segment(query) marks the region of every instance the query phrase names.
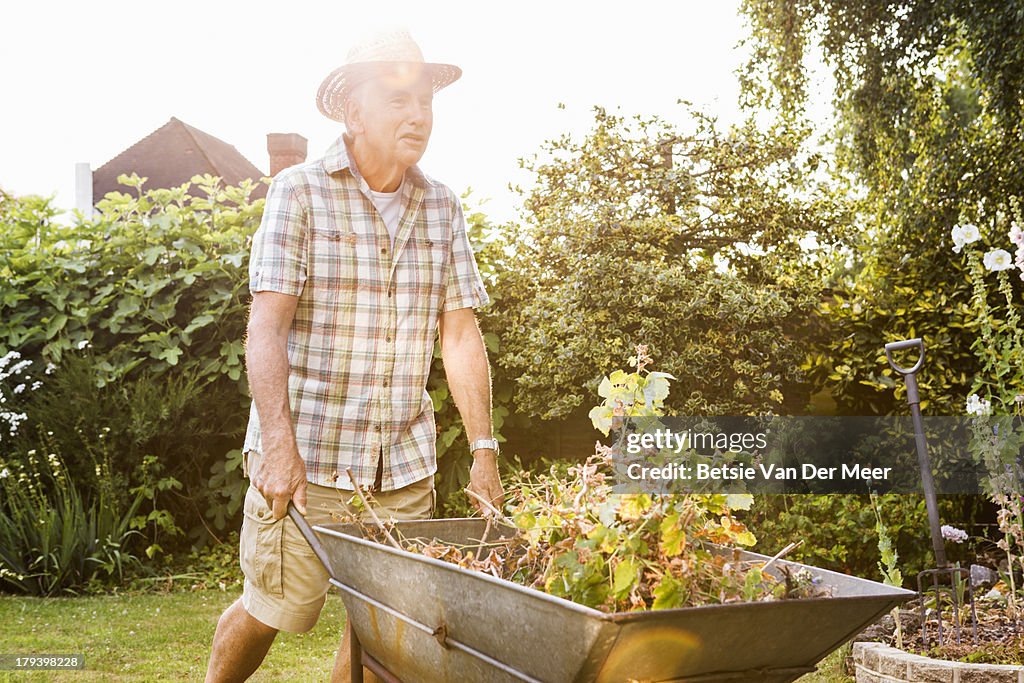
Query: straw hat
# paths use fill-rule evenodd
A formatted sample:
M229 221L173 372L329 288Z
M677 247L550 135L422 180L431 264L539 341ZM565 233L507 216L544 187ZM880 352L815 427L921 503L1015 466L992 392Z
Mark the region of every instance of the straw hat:
M321 83L317 96L317 108L328 118L344 123L344 103L353 87L383 72L390 72L409 82L416 79L424 69L429 73L435 93L458 79L463 71L455 65L425 62L420 48L406 30L396 30L377 34L353 46L348 53L345 64L331 72Z

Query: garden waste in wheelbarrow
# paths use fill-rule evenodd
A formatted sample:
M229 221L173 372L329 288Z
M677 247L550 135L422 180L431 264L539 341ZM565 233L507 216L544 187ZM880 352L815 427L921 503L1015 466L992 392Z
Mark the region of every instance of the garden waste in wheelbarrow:
M785 683L813 670L818 661L895 606L915 596L913 592L817 568L805 567L832 589L833 597L703 606L695 608L606 613L453 564L364 539L357 525L330 524L314 526L318 540L298 512L291 513L331 574L331 583L340 589L353 631L353 662L361 660L388 680L406 683L537 681L552 683L759 681ZM502 531L478 518L398 522L396 528L403 538L434 539L463 546L496 539ZM766 556L741 551L742 559L768 561ZM353 666L353 682L362 680L361 667ZM795 571L805 565L777 560Z

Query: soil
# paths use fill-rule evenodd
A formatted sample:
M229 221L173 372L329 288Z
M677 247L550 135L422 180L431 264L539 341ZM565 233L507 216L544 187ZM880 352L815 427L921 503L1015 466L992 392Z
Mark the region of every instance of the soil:
M921 619L918 602L913 601L900 610L900 619L903 635L902 650L937 659L976 663L1007 664L1024 664L1024 619L1013 620L1008 618L1005 604L978 601L976 605L977 623L975 636L969 609L961 615L960 643L950 613L944 613L942 646L938 642L937 624L934 614L930 614L927 623L927 641L922 639ZM896 647L894 620L890 614L863 632L857 639L880 642Z

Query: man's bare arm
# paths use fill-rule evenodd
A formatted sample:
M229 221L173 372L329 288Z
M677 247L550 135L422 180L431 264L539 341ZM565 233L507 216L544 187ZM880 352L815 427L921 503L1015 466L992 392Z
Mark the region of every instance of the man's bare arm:
M450 391L462 417L469 442L492 436L491 392L490 371L484 343L472 308L462 308L442 313L439 319L439 329L442 357ZM500 509L504 499L496 461L496 453L488 448L474 452L474 461L470 474L470 489ZM473 505L480 510L481 504L473 498Z
M306 513L306 468L297 448L288 395L289 363L287 353L287 340L299 297L274 292L264 291L254 293L247 330L246 361L249 386L258 414L262 436L262 457L258 470L253 478L253 484L265 497L272 508L275 520L286 516L288 502L293 499L300 512Z

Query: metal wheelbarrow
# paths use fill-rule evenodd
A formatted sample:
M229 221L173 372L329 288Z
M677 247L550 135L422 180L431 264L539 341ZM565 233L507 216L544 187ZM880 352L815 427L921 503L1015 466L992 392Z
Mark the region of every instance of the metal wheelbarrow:
M817 662L894 607L916 596L914 592L792 562L778 561L772 567L806 568L833 590L833 597L705 606L696 608L606 613L453 564L364 539L358 525L330 524L311 527L292 507L290 514L330 574L330 583L340 589L352 629L352 682L362 682L362 664L385 680L406 683L482 683L520 681L551 683L594 683L745 682L786 683L814 670ZM427 538L461 546L500 539L504 529L479 518L397 522L396 527L404 538ZM767 556L742 551L742 559L768 561Z

